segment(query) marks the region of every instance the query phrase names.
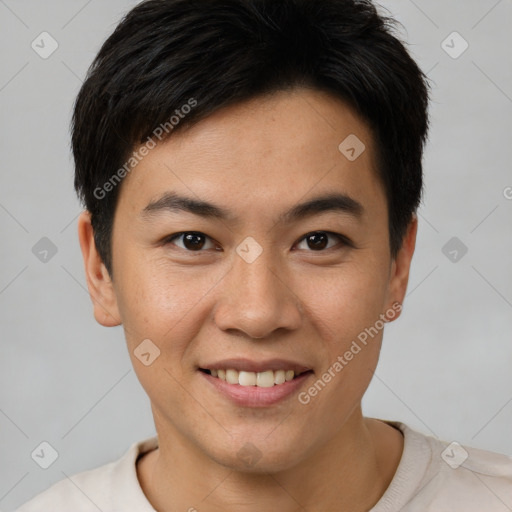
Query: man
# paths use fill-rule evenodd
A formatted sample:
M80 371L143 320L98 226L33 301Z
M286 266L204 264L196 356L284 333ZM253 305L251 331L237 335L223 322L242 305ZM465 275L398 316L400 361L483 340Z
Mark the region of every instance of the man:
M73 117L73 149L76 167L75 186L86 208L77 225L96 321L105 326L123 325L134 369L150 400L158 436L133 445L121 460L60 482L19 510L23 511L261 511L506 511L512 508L512 459L423 436L401 423L363 417L360 403L376 368L385 324L401 315L417 231L416 213L422 190L422 154L428 127L428 85L425 77L392 31L392 20L380 16L371 2L348 0L148 0L132 10L103 45L78 96Z

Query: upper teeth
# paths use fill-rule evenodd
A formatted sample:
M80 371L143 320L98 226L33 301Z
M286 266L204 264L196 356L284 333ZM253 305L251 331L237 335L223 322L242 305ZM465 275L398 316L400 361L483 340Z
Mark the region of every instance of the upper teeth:
M212 376L217 377L231 384L237 384L245 386L271 387L275 385L281 384L294 378L295 374L294 370L278 370L276 371L270 370L262 372L257 372L238 371L234 369L217 369L211 369L210 371Z

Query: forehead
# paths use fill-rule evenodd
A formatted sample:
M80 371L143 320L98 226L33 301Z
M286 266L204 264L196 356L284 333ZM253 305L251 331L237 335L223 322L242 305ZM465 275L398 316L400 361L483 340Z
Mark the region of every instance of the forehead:
M263 215L274 205L297 202L308 195L315 196L336 190L362 202L365 196L382 196L383 192L375 167L374 149L371 130L348 105L326 93L305 89L283 91L223 109L192 126L177 132L150 151L125 179L121 196L140 209L170 190L221 204L230 205L244 216L257 210Z

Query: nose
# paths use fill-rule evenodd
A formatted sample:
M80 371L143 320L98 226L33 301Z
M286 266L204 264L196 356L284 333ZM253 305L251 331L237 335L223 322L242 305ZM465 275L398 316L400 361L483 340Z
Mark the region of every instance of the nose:
M266 338L279 329L294 330L301 326L303 309L299 298L290 286L285 272L280 272L276 266L271 266L273 257L270 250L264 250L260 256L253 262L249 263L237 255L231 269L223 280L218 301L215 308L214 317L216 325L224 331L241 332L249 338Z

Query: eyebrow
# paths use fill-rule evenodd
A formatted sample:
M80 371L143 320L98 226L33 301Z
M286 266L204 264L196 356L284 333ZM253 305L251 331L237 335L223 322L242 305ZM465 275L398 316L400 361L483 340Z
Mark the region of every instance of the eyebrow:
M202 217L234 222L239 220L232 212L212 203L180 195L173 192L163 194L159 199L149 203L141 212L141 216L148 218L154 215L169 212L186 212ZM292 208L278 216L277 222L283 224L289 223L326 212L336 211L348 214L358 219L362 217L364 210L362 204L349 196L341 193L330 193L315 197Z

